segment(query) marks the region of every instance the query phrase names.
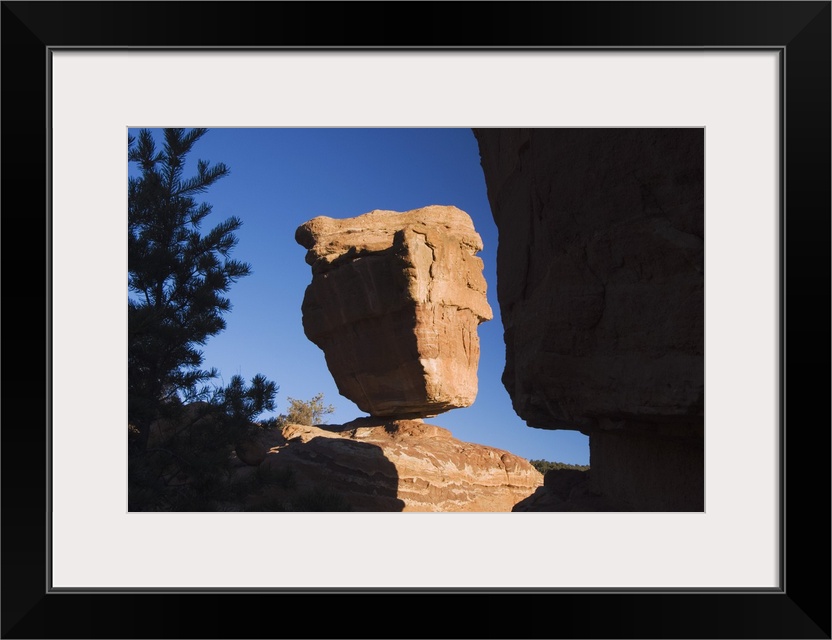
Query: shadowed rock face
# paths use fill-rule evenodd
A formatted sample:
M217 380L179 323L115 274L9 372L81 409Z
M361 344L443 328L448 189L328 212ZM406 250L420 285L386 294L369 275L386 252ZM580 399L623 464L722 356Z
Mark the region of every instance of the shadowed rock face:
M497 289L504 329L507 359L503 379L518 414L533 428L580 430L590 435L592 487L632 508L650 510L701 510L704 500L703 424L704 420L704 131L700 129L475 129L491 207L499 232Z
M204 402L183 406L177 417L153 426L155 454L145 471L154 478L165 480L165 495L153 500L137 495L134 499L141 507L168 508L172 499L180 506L178 510L266 511L455 512L510 512L519 504L523 505L544 484L543 476L526 460L501 449L457 440L444 428L413 419L360 418L343 425L303 425L289 423L277 428L251 426L234 446L214 437L207 441L200 436L207 426L222 429L216 407ZM195 447L187 453L194 461L200 453L208 453L215 468L211 478L202 475L197 467L179 465L185 461L172 453L185 443Z
M482 242L468 214L452 206L432 206L406 212L377 210L349 219L318 217L298 227L295 240L307 249L306 261L312 266L312 281L306 291L302 307L304 329L308 338L321 348L340 392L373 417L425 417L472 404L476 396L479 353L478 324L493 317L487 301L482 261L475 254L482 249Z

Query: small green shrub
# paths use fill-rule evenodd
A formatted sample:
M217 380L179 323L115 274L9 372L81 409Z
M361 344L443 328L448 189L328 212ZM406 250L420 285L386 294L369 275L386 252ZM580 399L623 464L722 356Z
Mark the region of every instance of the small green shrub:
M583 471L587 471L590 467L587 465L576 465L558 462L553 462L540 459L533 460L529 460L530 464L536 468L541 473L545 475L546 472L553 469L556 470L566 469Z
M323 393L318 393L310 400L306 401L288 397L289 408L287 414L281 414L276 420L276 426L282 426L289 424L298 424L311 426L317 424L321 424L324 416L333 413L336 409L331 405L324 405L323 400Z

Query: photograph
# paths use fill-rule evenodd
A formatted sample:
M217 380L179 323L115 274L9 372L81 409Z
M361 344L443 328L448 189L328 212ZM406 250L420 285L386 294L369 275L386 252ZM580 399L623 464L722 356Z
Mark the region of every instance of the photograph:
M128 135L128 429L129 511L382 511L459 512L566 511L704 511L704 128L218 128L131 128Z

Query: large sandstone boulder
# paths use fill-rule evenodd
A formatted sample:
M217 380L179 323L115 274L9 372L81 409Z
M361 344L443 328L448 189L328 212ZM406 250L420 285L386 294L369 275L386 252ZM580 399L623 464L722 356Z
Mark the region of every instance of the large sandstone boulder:
M704 131L700 129L475 129L492 212L499 232L497 290L507 349L503 380L518 414L531 426L546 429L577 429L589 434L593 487L630 508L650 510L702 510L704 495Z
M482 261L475 254L483 248L469 215L453 206L431 206L406 212L376 210L347 220L319 216L298 227L295 239L308 250L306 260L312 267L312 281L306 291L302 307L304 332L322 350L340 392L373 417L425 417L472 404L476 397L479 354L478 324L493 317L487 300Z
M292 482L275 485L249 498L249 507L255 509L261 504L279 503L294 509L293 501L316 492L334 498L354 511L485 512L510 512L516 504L527 498L543 485L543 476L526 460L503 450L457 440L445 429L416 420L389 420L364 418L339 426L322 426L286 425L258 471L261 477L289 477ZM250 467L241 471L252 473Z

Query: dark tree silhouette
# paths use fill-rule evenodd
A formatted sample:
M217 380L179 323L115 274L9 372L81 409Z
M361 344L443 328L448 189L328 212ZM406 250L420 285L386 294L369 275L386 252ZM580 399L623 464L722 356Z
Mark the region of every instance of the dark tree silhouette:
M136 139L128 135L128 160L138 166L141 174L128 180L128 421L136 435L133 443L139 452L146 450L150 424L161 417L174 417L182 404L196 400L211 400L229 414L250 419L261 411L274 408L275 385L258 374L249 390L236 375L227 389L212 392L206 383L219 374L214 368L203 369L203 354L199 347L226 327L223 315L232 308L226 294L231 284L251 273L251 265L231 258L230 253L238 242L234 232L241 227L241 220L233 215L203 235L200 231L201 222L211 213L212 206L195 198L230 171L225 164L197 160L195 176L184 177L185 158L208 129L164 128L164 143L158 151L151 131L143 128Z

